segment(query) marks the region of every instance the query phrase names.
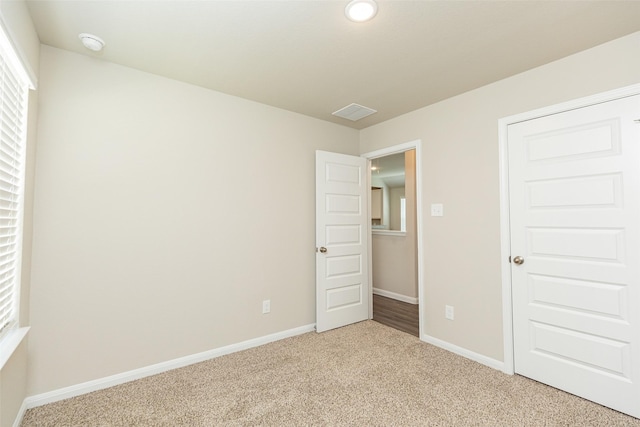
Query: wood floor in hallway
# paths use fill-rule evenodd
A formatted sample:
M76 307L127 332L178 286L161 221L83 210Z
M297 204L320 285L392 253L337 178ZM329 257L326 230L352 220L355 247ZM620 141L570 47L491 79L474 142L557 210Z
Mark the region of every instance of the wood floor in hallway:
M373 320L388 326L410 334L415 336L419 336L419 325L418 304L412 304L373 294Z

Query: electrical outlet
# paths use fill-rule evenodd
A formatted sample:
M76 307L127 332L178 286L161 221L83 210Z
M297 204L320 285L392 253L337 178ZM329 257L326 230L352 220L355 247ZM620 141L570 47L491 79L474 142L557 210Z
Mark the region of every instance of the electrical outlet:
M453 306L445 305L445 318L450 320L454 320L454 308Z
M270 300L264 300L262 303L262 313L265 314L270 313Z

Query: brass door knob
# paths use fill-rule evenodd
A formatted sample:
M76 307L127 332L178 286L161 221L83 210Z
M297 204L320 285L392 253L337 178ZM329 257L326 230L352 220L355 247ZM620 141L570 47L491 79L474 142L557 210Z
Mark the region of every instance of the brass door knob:
M518 265L520 265L524 263L524 258L521 256L517 256L513 258L513 262Z
M327 248L325 247L320 247L319 250L319 252L325 254L323 253L327 253Z

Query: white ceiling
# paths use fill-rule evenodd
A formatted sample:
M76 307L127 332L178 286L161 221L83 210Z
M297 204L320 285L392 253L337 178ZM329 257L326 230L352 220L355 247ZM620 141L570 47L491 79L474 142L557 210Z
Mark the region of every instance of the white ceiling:
M357 24L346 19L343 12L348 0L236 0L230 1L208 0L27 0L40 40L44 44L88 55L95 55L105 60L329 121L360 129L602 43L640 30L640 1L526 1L378 0L379 9L374 21ZM352 103L359 103L379 112L357 122L334 117L330 113ZM80 32L94 33L108 43L102 54L94 54L83 47L78 38Z

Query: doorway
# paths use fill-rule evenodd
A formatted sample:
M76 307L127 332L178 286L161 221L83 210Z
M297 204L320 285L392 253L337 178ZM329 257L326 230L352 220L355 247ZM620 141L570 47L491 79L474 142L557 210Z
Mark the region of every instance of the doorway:
M420 304L422 291L421 281L422 277L418 255L421 235L420 182L420 140L361 155L369 160L369 185L371 189L369 270L371 295L370 318L386 325L410 334L420 337L422 313Z

